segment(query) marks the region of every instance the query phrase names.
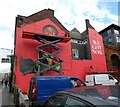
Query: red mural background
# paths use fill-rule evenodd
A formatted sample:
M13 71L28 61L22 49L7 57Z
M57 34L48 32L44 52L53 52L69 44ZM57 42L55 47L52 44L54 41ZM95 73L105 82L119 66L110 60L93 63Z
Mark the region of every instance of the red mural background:
M62 70L64 73L64 75L69 75L76 76L80 78L84 81L85 79L85 75L94 72L105 72L106 70L106 64L105 60L104 49L101 35L98 34L94 29L88 28L88 35L90 42L90 47L92 59L90 60L73 60L72 58L71 45L71 41L69 41L66 43L58 43L57 45L62 48L62 51L56 55L63 60L62 66ZM54 23L49 19L45 19L37 22L21 26L19 29L17 26L16 31L16 42L15 47L16 65L15 69L16 79L16 84L23 92L27 92L28 90L29 85L31 77L35 74L28 74L24 76L23 75L21 71L20 73L20 59L21 57L25 59L31 59L35 62L38 58L38 55L36 51L35 52L36 46L40 45L40 42L39 42L34 39L27 39L23 38L23 32L29 32L39 34L44 34L42 33L48 34L48 31L47 33L43 32L43 28L48 25L51 25L55 27L57 31L57 34L54 35L54 32L52 32L53 36L64 37L65 33L63 30L62 30ZM56 72L48 71L50 72L45 72L44 75L57 75L57 73ZM93 66L92 67L92 68L89 67Z

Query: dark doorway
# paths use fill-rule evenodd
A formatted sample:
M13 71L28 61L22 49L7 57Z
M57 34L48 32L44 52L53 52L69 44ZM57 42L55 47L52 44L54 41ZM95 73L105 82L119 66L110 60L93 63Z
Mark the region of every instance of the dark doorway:
M120 60L118 56L119 55L114 54L112 55L111 56L112 66L116 67L120 67Z

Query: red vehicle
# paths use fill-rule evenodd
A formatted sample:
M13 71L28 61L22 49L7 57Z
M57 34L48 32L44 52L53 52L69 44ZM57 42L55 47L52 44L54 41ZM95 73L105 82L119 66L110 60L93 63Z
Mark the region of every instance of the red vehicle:
M63 107L67 105L68 106L78 106L95 107L119 107L120 98L119 93L120 89L119 86L111 86L107 85L109 86L89 86L77 88L67 90L58 92L52 96L43 104L42 105L41 107L45 107L54 106L56 105L63 106Z
M79 50L79 55L84 55L84 58L80 59L73 59L74 53L72 49L71 37L68 30L54 17L54 11L49 9L46 9L34 14L27 17L23 16L17 16L16 20L15 33L15 45L14 52L15 50L14 57L14 66L13 68L14 86L23 93L27 93L29 89L30 81L31 77L35 75L45 75L43 76L52 75L60 75L71 76L75 76L82 79L84 81L86 73L87 74L94 73L96 72L103 73L108 70L106 70L106 64L102 36L98 34L98 32L90 25L89 20L86 20L86 31L81 34L82 36L81 42L79 43L82 48L84 48L81 53Z

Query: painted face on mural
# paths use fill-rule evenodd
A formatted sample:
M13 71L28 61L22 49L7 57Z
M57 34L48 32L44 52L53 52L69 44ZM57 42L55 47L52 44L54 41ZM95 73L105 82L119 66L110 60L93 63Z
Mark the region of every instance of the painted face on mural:
M46 25L43 29L43 34L51 36L56 36L58 33L57 29L53 26L51 25Z

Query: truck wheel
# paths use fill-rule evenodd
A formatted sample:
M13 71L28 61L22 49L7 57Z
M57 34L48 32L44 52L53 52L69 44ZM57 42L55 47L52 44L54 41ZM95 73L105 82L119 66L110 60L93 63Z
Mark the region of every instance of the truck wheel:
M98 85L103 85L101 83Z

